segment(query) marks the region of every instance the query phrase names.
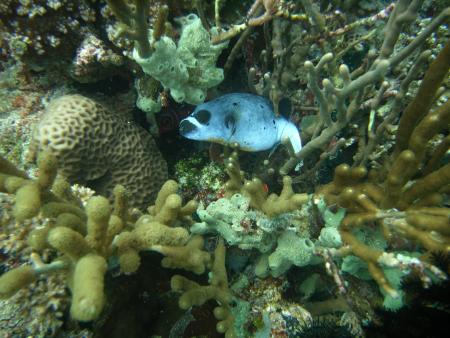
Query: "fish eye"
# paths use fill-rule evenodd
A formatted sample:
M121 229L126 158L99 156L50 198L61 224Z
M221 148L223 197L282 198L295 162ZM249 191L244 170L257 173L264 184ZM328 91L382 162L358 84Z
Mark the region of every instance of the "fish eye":
M211 117L211 115L210 111L206 110L202 109L204 110L200 110L194 113L193 116L199 123L204 124L208 123Z

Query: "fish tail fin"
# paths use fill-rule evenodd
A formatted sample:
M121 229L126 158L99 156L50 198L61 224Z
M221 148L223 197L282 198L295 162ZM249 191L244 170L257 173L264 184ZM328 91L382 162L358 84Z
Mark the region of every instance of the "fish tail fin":
M291 123L287 123L284 127L282 132L281 135L281 139L282 143L286 143L288 142L290 143L295 154L297 154L302 149L302 145L299 131L298 130L295 125Z

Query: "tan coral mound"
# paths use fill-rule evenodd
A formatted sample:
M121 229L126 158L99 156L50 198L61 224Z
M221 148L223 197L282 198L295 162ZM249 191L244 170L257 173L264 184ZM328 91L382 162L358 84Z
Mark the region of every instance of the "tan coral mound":
M72 182L90 186L99 193L108 196L112 196L113 187L119 184L125 186L131 197L129 203L133 206L143 209L151 204L163 182L167 179L167 166L151 136L143 129L119 114L107 111L103 106L88 98L78 95L66 95L51 101L35 131L32 148L32 153L37 153L36 150L49 149L57 159L59 172Z

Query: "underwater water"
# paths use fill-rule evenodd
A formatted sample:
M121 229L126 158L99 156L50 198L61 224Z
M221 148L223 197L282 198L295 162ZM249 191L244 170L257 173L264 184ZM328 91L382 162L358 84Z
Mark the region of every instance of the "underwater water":
M0 337L382 337L444 337L450 313L449 265L450 235L450 57L450 1L412 0L384 1L254 0L250 1L100 0L5 0L0 6Z

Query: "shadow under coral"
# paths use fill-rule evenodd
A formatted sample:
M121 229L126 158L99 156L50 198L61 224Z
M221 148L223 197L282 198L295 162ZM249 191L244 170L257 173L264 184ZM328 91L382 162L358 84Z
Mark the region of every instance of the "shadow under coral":
M199 277L182 270L168 270L161 267L160 261L162 257L159 253L145 252L141 254L142 264L135 274L112 277L110 273L106 280L106 290L108 302L102 318L94 324L95 337L107 337L111 338L122 337L134 338L155 336L170 337L190 337L194 336L221 337L216 331L216 322L213 318L212 313L214 302L205 304L198 308L193 309L189 314L179 308L178 303L179 294L170 290L170 282L172 275L179 273L200 282Z
M427 289L423 288L419 280L414 279L404 283L403 288L407 294L409 299L408 305L396 312L392 312L381 310L376 311L382 325L376 326L373 324L365 330L367 338L375 338L404 336L412 338L421 337L436 338L445 336L442 333L448 325L450 317L450 282L448 279L439 284L433 284ZM432 258L435 264L444 271L448 271L450 260L450 256L440 253L435 253Z

